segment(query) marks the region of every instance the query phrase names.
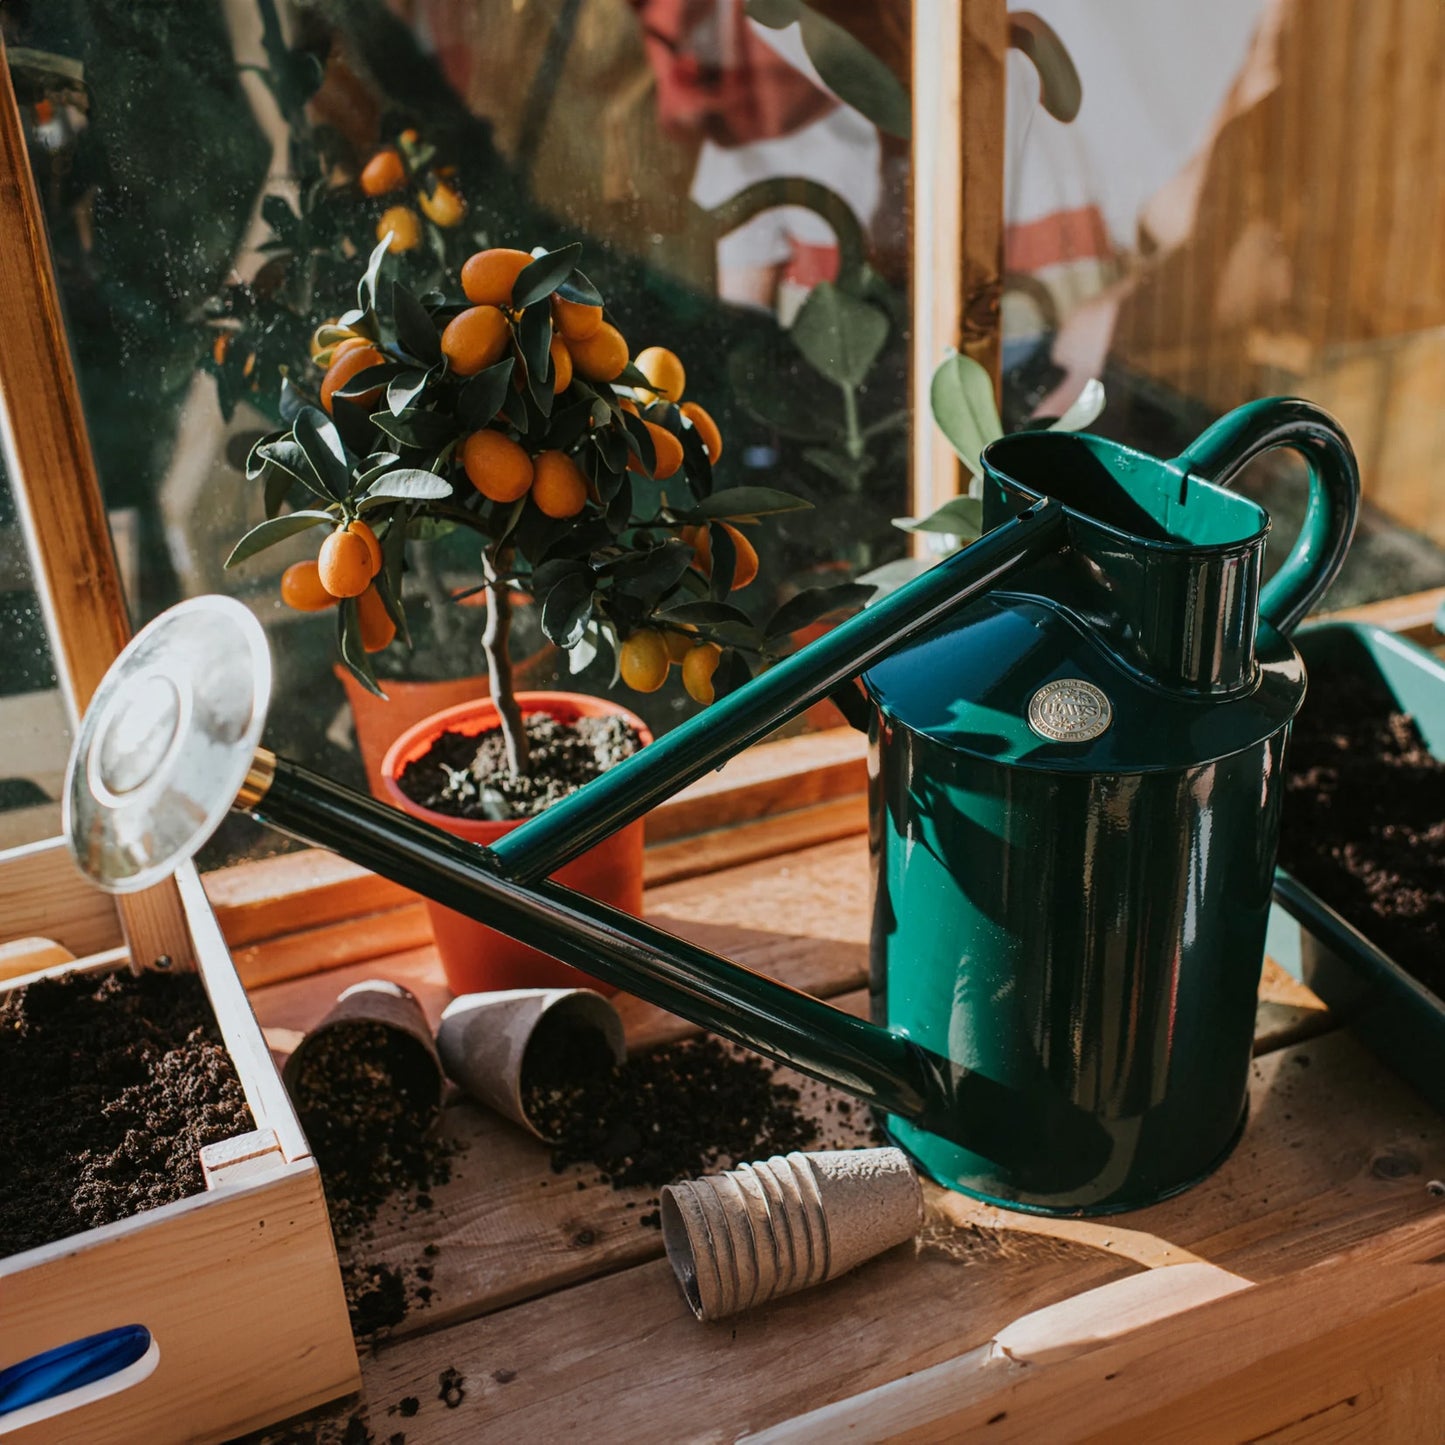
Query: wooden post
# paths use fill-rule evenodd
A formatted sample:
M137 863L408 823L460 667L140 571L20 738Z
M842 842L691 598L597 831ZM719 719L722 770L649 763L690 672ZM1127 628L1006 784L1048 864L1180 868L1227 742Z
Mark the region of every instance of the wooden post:
M22 123L4 49L0 41L0 337L0 440L50 637L59 684L73 722L77 720L112 660L130 637L129 622L68 346L42 211L28 159ZM180 900L172 880L121 900L119 906L134 962L145 967L166 956L175 967L194 967L194 957Z
M961 466L934 424L928 398L932 374L950 348L971 356L990 372L997 392L1000 375L1000 301L1003 267L1003 187L1007 12L1004 0L918 0L914 7L912 196L913 202L912 513L924 516L961 491ZM915 533L915 549L927 541Z

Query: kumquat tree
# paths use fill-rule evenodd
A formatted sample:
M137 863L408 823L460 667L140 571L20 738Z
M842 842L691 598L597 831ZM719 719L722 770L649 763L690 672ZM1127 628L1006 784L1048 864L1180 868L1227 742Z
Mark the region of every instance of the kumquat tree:
M462 298L415 294L382 273L392 237L384 235L359 282L356 309L317 329L312 350L322 375L314 404L298 392L290 427L261 438L250 452L246 475L264 488L266 519L241 538L226 564L233 567L283 539L312 528L323 534L315 561L296 562L281 579L284 602L302 611L336 609L339 656L364 685L379 692L369 655L408 637L403 599L408 539L463 528L478 538L487 620L482 642L511 772L526 773L528 758L508 651L513 592L523 590L536 599L544 635L566 652L574 674L610 647L616 680L639 692L655 691L678 664L687 692L702 705L739 686L788 647L793 633L840 609L859 606L872 589L854 584L800 591L760 624L731 597L758 577L758 554L747 532L769 516L809 505L788 493L759 486L718 486L723 440L706 408L686 395L685 364L670 349L649 345L635 356L603 298L579 269L580 243L538 254L498 247L473 254L460 268Z

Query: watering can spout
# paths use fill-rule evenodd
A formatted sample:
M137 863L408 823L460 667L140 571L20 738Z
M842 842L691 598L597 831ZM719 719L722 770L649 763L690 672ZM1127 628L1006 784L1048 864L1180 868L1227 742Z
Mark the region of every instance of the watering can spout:
M271 759L252 769L251 779L266 779L265 792L250 802L255 817L305 840L320 840L352 861L474 917L647 1001L841 1089L882 1111L997 1160L1003 1168L1027 1171L1031 1159L1048 1156L1051 1178L1072 1172L1079 1183L1096 1176L1111 1148L1107 1131L1062 1098L1041 1072L1034 1088L1005 1087L898 1035L556 883L522 884L477 867L477 848L283 759Z

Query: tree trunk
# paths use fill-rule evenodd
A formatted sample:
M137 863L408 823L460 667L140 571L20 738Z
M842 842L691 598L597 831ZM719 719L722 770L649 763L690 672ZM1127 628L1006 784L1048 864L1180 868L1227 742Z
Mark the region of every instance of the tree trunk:
M486 587L487 620L482 642L487 662L492 699L497 709L509 770L516 775L526 775L529 765L528 746L520 709L516 699L509 650L509 637L511 622L511 602L507 582L498 580L510 572L510 553L494 558L486 551L482 558Z

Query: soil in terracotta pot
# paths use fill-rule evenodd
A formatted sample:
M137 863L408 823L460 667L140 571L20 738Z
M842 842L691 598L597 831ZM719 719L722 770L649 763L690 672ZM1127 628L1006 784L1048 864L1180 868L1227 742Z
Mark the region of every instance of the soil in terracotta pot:
M540 712L523 718L530 749L530 771L522 777L507 771L502 733L495 729L478 735L444 732L425 755L409 764L396 779L403 792L417 804L447 815L476 820L519 819L533 817L638 750L642 743L634 726L621 716L584 717L566 724Z
M417 1041L379 1023L361 1020L332 1027L308 1042L304 1062L289 1088L318 1165L341 1261L343 1278L354 1334L364 1338L396 1326L414 1305L429 1302L431 1267L423 1263L407 1269L362 1262L356 1257L382 1207L394 1202L412 1213L431 1208L430 1190L450 1179L452 1148L429 1130L435 1111L436 1073L428 1057Z
M254 1127L235 1068L225 1048L202 984L196 975L121 972L43 979L0 995L0 1258L204 1191L199 1150Z
M1365 680L1351 672L1320 665L1311 669L1310 688L1287 748L1288 773L1279 862L1435 994L1445 998L1445 766L1432 757L1412 718L1398 711L1390 694L1374 679Z

